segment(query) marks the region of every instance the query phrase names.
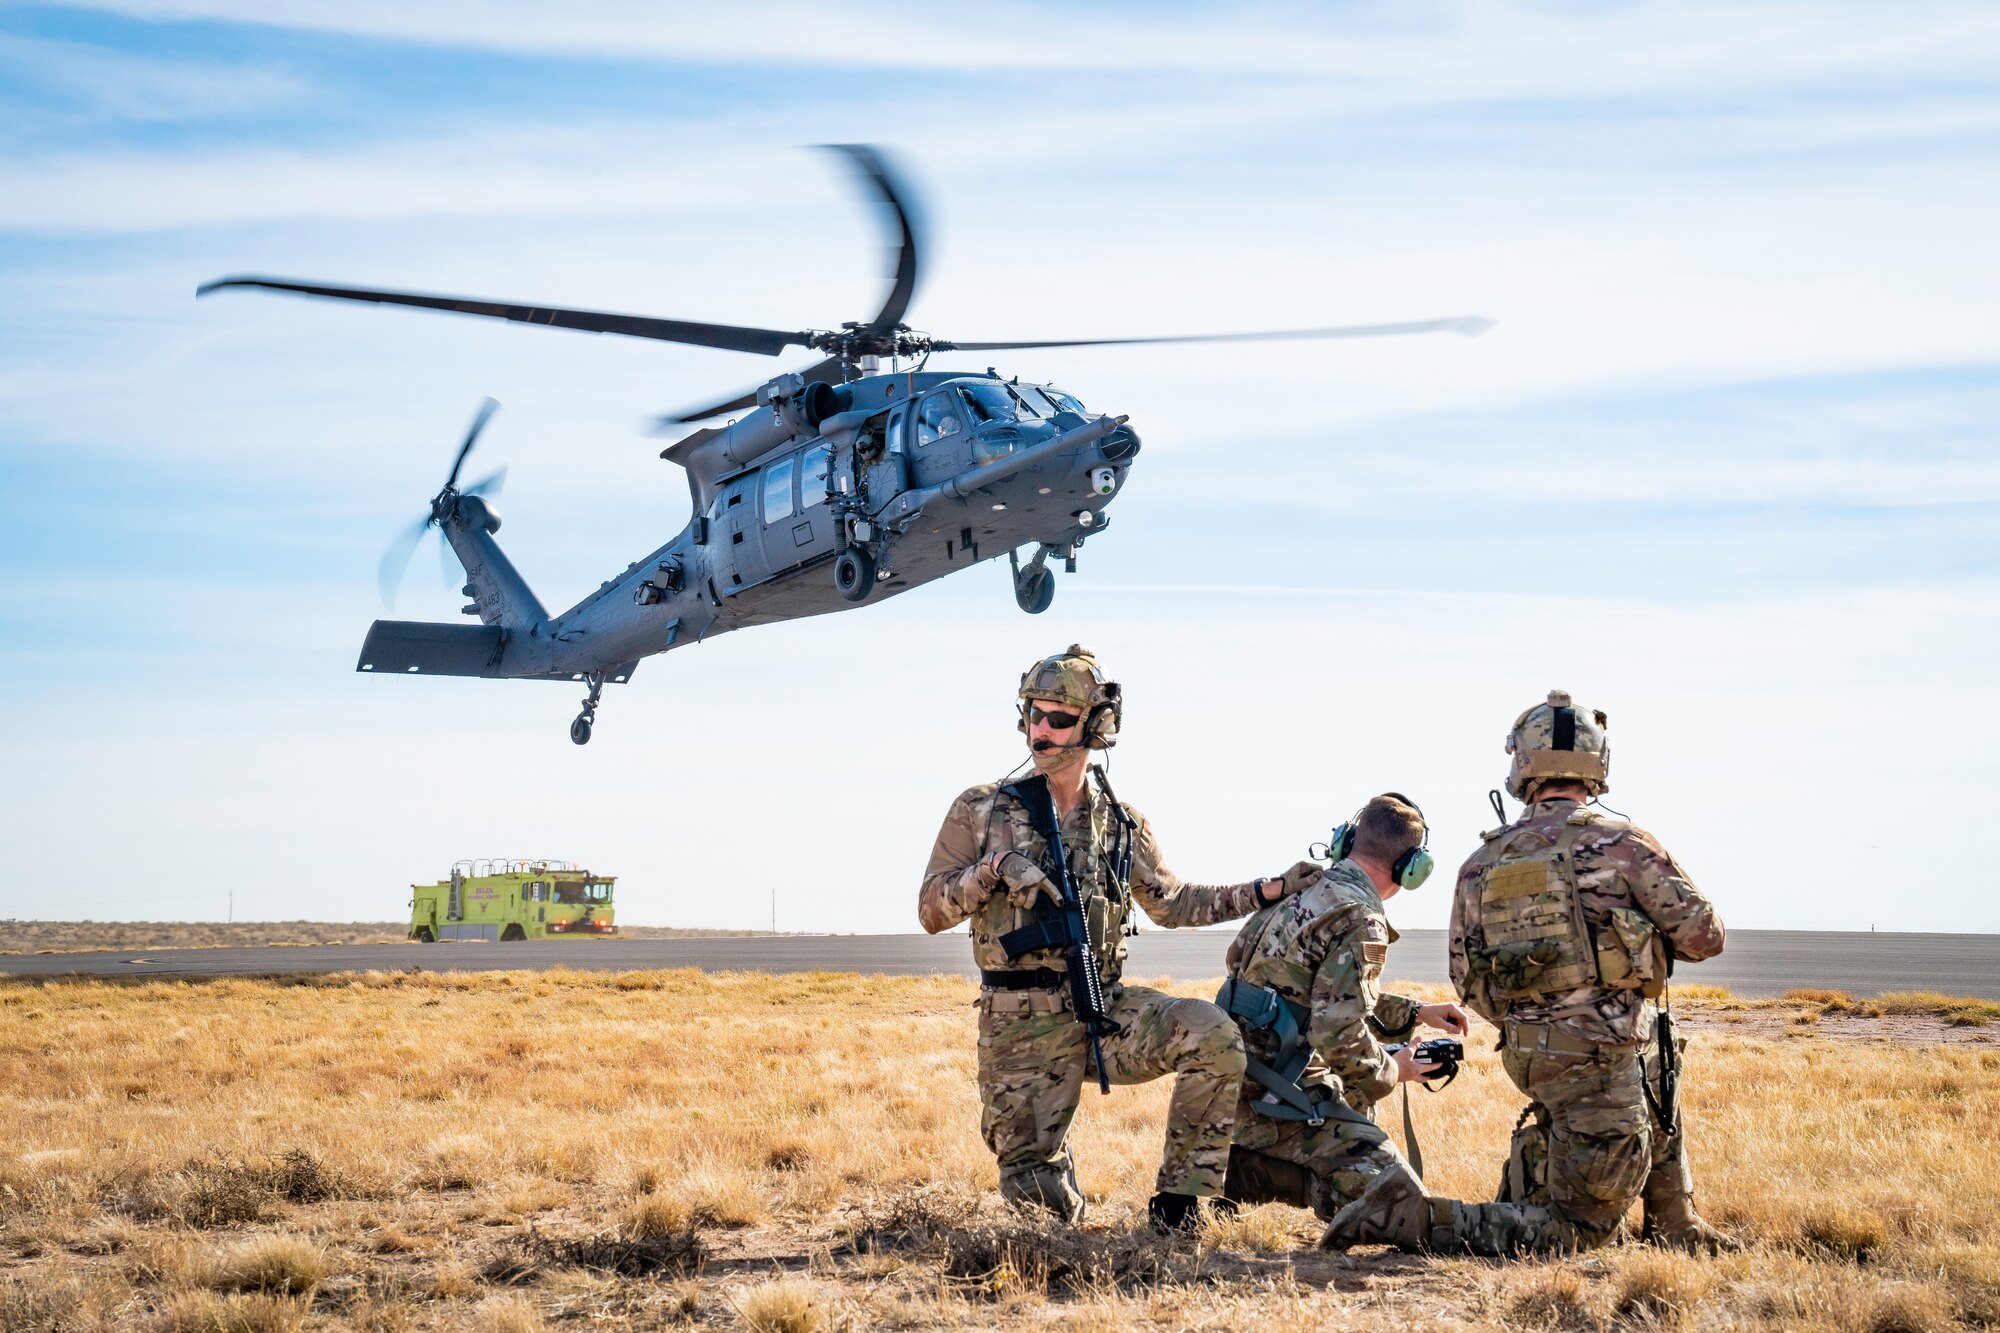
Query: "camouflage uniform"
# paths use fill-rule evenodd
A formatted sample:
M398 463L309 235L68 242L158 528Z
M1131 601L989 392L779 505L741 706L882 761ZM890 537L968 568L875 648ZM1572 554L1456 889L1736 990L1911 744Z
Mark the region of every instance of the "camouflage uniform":
M1460 870L1449 933L1450 976L1465 1003L1502 1028L1502 1062L1517 1086L1532 1099L1500 1189L1502 1200L1550 1206L1557 1222L1539 1247L1589 1248L1617 1239L1631 1204L1643 1194L1649 1211L1692 1195L1683 1134L1661 1133L1647 1104L1644 1081L1660 1055L1652 1044L1655 1010L1649 999L1665 982L1666 952L1690 963L1716 955L1725 937L1715 910L1657 841L1641 830L1570 798L1535 800L1513 824L1492 833ZM1497 993L1520 989L1542 962L1481 937L1481 896L1498 871L1549 856L1568 858L1594 956L1547 995L1511 1000Z
M1047 968L1056 974L1049 984L1031 989L983 987L978 1001L978 1073L984 1138L998 1160L1002 1196L1018 1205L1042 1206L1069 1220L1080 1219L1084 1206L1065 1141L1090 1064L1085 1029L1072 1017L1060 951L1044 950L1009 960L999 938L1034 921L1032 910L1010 900L1005 885L995 887L982 859L997 851L1012 850L1049 869L1048 849L1019 803L992 784L968 789L951 805L930 858L919 899L920 923L933 935L969 919L974 958L981 970L1000 974ZM1245 1066L1242 1042L1232 1021L1208 1001L1176 998L1121 982L1127 920L1134 903L1162 927L1200 926L1241 917L1259 905L1255 883L1215 886L1184 884L1165 866L1146 818L1126 805L1127 827L1095 767L1080 804L1063 820L1061 831L1094 940L1108 1015L1122 1030L1103 1039L1107 1075L1113 1083L1139 1083L1177 1072L1157 1191L1205 1197L1222 1192L1238 1090ZM1129 881L1118 882L1112 852L1121 837L1131 839Z
M1231 978L1270 989L1310 1012L1304 1032L1313 1052L1298 1083L1338 1101L1321 1124L1277 1118L1258 1109L1267 1094L1261 1083L1245 1078L1230 1163L1228 1196L1240 1202L1280 1201L1310 1208L1330 1225L1321 1243L1331 1248L1385 1240L1416 1250L1502 1255L1536 1247L1548 1216L1494 1205L1466 1205L1431 1195L1387 1134L1374 1123L1374 1106L1397 1087L1400 1071L1382 1043L1408 1041L1418 1021L1421 1002L1378 989L1389 945L1397 938L1373 884L1359 865L1345 859L1300 894L1258 911L1239 932L1228 957ZM1270 1066L1279 1043L1269 1028L1245 1031L1247 1055Z
M1358 1117L1329 1116L1320 1126L1261 1113L1256 1107L1268 1094L1253 1078L1243 1080L1230 1165L1229 1196L1240 1202L1282 1201L1309 1208L1328 1221L1386 1171L1409 1169L1388 1136L1372 1124L1372 1106L1397 1086L1398 1067L1382 1043L1407 1040L1417 1021L1419 1002L1378 990L1388 946L1395 938L1373 884L1355 862L1344 859L1305 891L1256 912L1239 932L1227 956L1232 979L1269 989L1310 1013L1302 1032L1313 1052L1297 1082L1359 1113ZM1246 1053L1267 1065L1276 1063L1279 1041L1270 1028L1245 1030Z

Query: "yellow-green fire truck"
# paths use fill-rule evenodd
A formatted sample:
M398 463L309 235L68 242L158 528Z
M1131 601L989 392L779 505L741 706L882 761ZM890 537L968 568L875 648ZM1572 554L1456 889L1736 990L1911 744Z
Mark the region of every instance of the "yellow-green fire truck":
M430 885L413 885L410 938L426 943L448 940L485 940L512 941L547 937L611 935L615 930L613 902L614 876L599 876L563 860L465 859L453 865L449 879Z

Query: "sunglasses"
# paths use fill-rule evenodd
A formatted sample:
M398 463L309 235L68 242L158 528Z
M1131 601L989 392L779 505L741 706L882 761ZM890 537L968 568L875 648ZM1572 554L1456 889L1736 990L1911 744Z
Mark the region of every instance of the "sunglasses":
M1080 714L1047 710L1032 703L1027 709L1027 719L1031 725L1045 722L1051 727L1058 730L1064 730L1072 727L1082 720Z

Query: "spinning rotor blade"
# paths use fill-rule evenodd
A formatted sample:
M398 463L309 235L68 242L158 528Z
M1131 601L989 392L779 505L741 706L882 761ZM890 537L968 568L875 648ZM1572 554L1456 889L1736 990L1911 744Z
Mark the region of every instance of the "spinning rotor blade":
M378 567L378 584L385 607L393 610L396 595L413 553L433 521L426 517L395 537L384 552Z
M656 432L669 431L679 426L749 409L756 405L756 391L752 390L723 401L656 418L654 428ZM844 380L840 359L828 358L798 372L807 383L822 382L838 385Z
M909 190L902 188L879 149L871 145L837 144L824 147L847 156L894 216L898 232L898 257L891 274L893 285L882 309L866 328L870 333L887 333L900 324L914 296L919 274L919 241L908 204Z
M225 288L258 288L345 300L402 305L509 320L775 356L791 345L808 346L807 333L552 307L504 303L477 299L383 290L329 286L276 278L241 276L215 280L197 287L197 297Z
M1357 338L1445 332L1455 332L1467 337L1480 335L1492 327L1494 322L1474 315L1432 320L1294 330L1128 338L990 342L961 342L936 339L930 344L935 351L986 351L1117 345Z
M490 396L484 399L455 458L444 489L451 489L455 484L463 464L492 415L501 405Z
M466 495L497 498L503 491L508 469L504 466L468 486L461 493Z

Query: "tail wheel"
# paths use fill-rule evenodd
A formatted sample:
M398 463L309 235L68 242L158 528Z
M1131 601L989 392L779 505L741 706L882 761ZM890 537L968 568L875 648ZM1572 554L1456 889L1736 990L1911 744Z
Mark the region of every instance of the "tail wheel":
M834 564L834 577L837 589L846 600L859 603L871 593L876 581L876 566L872 557L863 548L849 547L840 552Z

